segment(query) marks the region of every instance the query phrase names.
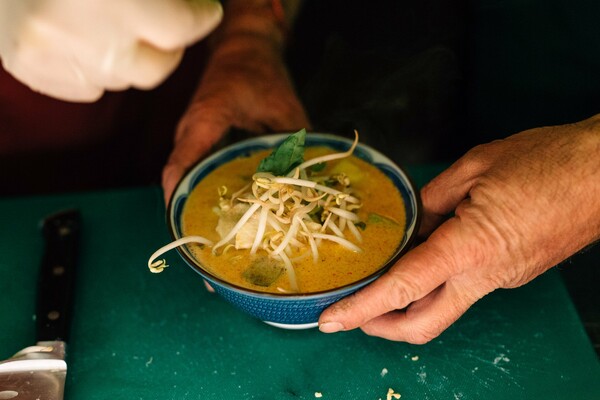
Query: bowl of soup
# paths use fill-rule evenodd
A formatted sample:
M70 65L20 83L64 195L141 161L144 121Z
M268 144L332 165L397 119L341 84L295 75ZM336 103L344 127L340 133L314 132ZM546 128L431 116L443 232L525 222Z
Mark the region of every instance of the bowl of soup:
M241 310L271 325L291 329L301 329L316 326L320 314L329 305L367 285L383 274L411 245L417 233L421 213L418 192L406 172L380 152L359 142L335 135L301 131L293 134L275 134L248 139L225 148L196 164L177 185L167 210L167 224L174 242L163 248L161 252L176 248L183 260L209 284L218 294ZM161 260L153 264L160 270Z

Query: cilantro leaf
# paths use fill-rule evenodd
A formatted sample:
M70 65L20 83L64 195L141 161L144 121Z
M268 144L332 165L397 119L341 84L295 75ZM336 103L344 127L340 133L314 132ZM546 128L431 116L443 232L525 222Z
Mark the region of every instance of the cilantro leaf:
M310 167L311 171L316 172L321 172L326 166L326 162L320 162L322 163L315 164Z
M304 161L304 147L306 132L305 128L287 137L271 154L261 161L256 172L269 172L277 176L281 176L285 175Z

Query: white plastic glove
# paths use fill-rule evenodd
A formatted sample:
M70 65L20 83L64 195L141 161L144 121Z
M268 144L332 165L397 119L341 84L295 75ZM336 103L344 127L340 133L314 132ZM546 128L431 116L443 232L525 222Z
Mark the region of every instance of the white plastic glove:
M91 102L100 98L105 90L123 90L130 87L149 89L161 83L179 64L185 48L209 34L219 24L223 13L221 5L217 0L0 0L0 56L4 68L16 78L36 91L62 100L82 102Z

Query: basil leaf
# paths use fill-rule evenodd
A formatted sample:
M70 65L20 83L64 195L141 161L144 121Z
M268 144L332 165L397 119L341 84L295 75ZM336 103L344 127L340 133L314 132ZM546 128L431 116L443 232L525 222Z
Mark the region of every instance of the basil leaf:
M257 172L269 172L277 176L285 175L295 167L301 164L304 160L304 147L306 132L305 128L287 137L269 156L262 160L258 167Z
M316 172L321 172L326 166L326 162L320 162L322 163L315 164L310 167L311 171Z

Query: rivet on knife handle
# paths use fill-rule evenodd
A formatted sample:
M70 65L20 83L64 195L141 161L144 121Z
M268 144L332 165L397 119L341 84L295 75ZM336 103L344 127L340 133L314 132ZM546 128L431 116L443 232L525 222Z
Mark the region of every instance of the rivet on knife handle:
M69 331L74 291L75 273L79 255L78 251L81 227L81 217L78 210L68 210L48 217L43 222L43 233L45 241L45 245L38 285L38 293L36 313L36 334L38 342L60 340L68 343Z

